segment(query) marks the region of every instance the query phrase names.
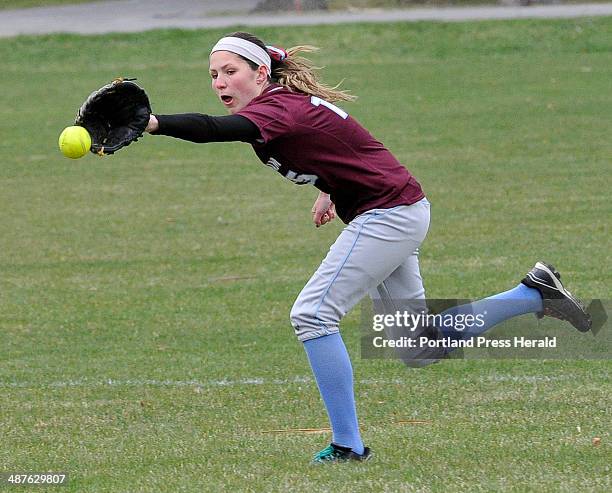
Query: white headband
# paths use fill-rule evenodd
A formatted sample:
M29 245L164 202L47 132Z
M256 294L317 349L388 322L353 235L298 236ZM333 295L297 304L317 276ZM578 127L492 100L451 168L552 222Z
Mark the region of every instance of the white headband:
M218 41L211 51L211 54L217 51L228 51L242 56L255 63L259 66L267 66L269 75L271 72L271 57L267 52L257 45L249 41L235 37L224 37Z

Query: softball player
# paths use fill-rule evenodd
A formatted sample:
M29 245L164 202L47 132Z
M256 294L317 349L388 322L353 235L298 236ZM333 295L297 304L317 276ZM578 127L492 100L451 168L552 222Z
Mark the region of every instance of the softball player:
M339 332L339 322L367 293L386 306L394 307L396 300L424 300L425 294L418 261L418 250L426 235L430 219L430 206L418 182L389 151L355 120L331 102L353 99L348 94L321 84L307 60L297 55L300 51L310 51L311 47L297 47L287 51L266 45L252 34L237 32L220 39L210 53L209 66L213 89L231 115L213 116L194 113L174 115L151 115L147 132L198 142L241 141L249 143L263 163L298 185L312 184L320 191L312 209L314 224L318 227L338 217L347 224L318 268L296 299L289 316L296 335L303 344L328 414L333 434L332 443L314 456L314 463L368 460L372 454L360 437L353 388L353 374L350 359ZM591 320L580 303L562 286L559 274L551 267L539 261L517 287L471 305L453 308L453 313L474 309L479 302L489 307L489 316L481 332L508 318L532 312L569 320L578 330L589 330ZM510 303L493 303L498 300L514 300Z

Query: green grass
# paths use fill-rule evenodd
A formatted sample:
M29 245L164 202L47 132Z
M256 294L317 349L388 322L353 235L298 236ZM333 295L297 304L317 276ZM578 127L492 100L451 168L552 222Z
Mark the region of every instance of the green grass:
M47 7L65 5L70 5L84 3L91 3L99 0L3 0L0 3L0 10L5 9L36 8L34 7Z
M331 10L340 10L348 8L401 8L427 6L431 7L436 6L465 6L487 4L495 4L494 0L385 0L329 0L328 5ZM100 0L3 0L0 3L0 10L7 9L42 7L96 2ZM604 3L609 0L590 0L587 2L580 0L570 0L562 3Z
M408 8L431 7L447 7L480 6L486 5L495 6L500 6L500 3L493 0L328 0L329 9L363 8ZM577 0L560 0L553 3L560 4L593 3L605 3L609 0L595 0L591 1ZM534 0L531 4L546 4L551 2ZM517 0L516 5L520 5Z
M309 222L314 189L294 186L260 164L246 144L197 145L149 135L113 157L67 160L57 151L57 137L88 93L118 75L138 77L157 112L223 112L209 89L206 53L223 31L167 31L99 37L49 36L1 39L0 202L0 471L65 470L72 476L67 491L147 491L606 491L610 489L610 365L608 361L455 361L409 371L396 362L359 359L359 309L348 315L342 331L354 361L358 406L366 442L377 452L374 463L317 469L308 467L308 456L328 443L329 434L273 433L269 430L326 427L326 418L304 354L287 321L290 305L342 227L338 223L316 230ZM426 23L260 29L257 34L282 46L312 42L324 48L316 57L328 82L341 81L360 98L346 106L418 176L432 203L433 225L421 253L421 266L429 297L478 297L513 286L537 258L557 264L575 295L610 299L609 250L611 124L612 18L553 21L525 21L454 24ZM595 435L603 439L599 448L590 443ZM409 419L427 420L425 424L404 424Z
M487 5L495 5L496 3L491 0L329 0L328 5L330 9L363 8L396 8L433 7L443 6L447 7Z

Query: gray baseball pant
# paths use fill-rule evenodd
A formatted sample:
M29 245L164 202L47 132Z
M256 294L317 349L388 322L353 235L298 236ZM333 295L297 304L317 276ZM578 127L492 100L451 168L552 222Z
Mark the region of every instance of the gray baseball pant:
M299 341L303 341L339 332L339 321L369 292L375 303L382 303L386 310L394 311L398 309L397 300L412 300L425 305L425 292L419 269L418 250L426 235L430 220L430 204L425 198L415 204L398 206L390 209L373 209L358 216L347 225L332 246L320 266L299 294L291 311L290 318Z

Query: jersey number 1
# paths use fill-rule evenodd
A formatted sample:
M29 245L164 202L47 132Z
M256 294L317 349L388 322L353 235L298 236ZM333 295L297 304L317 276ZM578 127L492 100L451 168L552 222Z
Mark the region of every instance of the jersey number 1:
M313 105L318 107L319 106L324 106L326 107L338 115L343 119L347 119L349 114L338 107L331 103L327 101L315 96L311 96L310 100Z

